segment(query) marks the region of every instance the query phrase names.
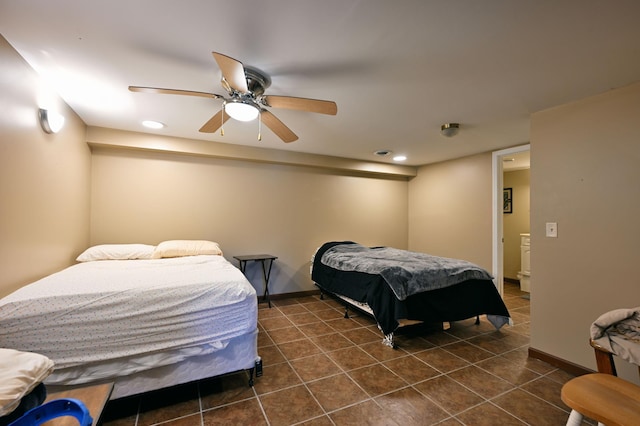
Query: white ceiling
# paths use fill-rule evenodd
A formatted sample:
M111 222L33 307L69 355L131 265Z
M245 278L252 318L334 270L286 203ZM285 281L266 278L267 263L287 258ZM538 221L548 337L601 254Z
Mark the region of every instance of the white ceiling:
M409 156L406 164L417 165L528 143L530 113L596 94L640 80L640 0L397 0L179 0L0 0L0 34L44 77L88 125L145 132L140 120L152 118L168 125L158 133L181 137L386 162L391 158L374 156L373 151L384 149ZM262 141L257 141L257 123L226 122L224 135L198 133L198 129L221 108L221 101L194 97L128 92L128 85L151 86L225 94L211 51L218 51L266 72L273 79L267 94L334 100L338 106L337 116L277 109L270 110L300 137L295 143L285 144L264 128ZM460 122L460 135L446 139L438 133L441 123Z

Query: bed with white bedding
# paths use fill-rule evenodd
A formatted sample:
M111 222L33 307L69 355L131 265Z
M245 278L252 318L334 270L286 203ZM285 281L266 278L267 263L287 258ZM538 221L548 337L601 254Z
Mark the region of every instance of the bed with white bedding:
M47 385L74 385L111 381L115 382L112 399L239 370L251 370L251 378L257 361L257 298L255 290L240 271L222 256L222 251L203 249L207 242L172 241L173 245L149 246L132 259L122 255L91 258L26 286L0 300L0 347L39 353L48 357L55 362L54 372L45 380Z

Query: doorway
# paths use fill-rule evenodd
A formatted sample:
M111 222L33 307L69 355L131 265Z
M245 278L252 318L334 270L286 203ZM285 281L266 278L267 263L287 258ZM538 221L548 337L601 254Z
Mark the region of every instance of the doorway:
M503 189L504 159L517 154L530 151L530 144L520 146L493 152L492 155L492 251L492 272L495 279L495 284L500 294L503 295L504 289L504 254L503 209Z

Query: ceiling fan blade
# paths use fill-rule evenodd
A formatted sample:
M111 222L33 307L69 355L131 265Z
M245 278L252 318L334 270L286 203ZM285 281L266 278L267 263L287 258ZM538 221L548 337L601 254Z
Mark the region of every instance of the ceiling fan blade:
M261 118L262 122L278 136L283 142L288 143L296 141L298 138L296 134L294 133L283 123L274 115L270 112L263 109L261 112Z
M224 123L230 118L229 115L224 113L224 109L222 109L205 123L199 130L200 132L207 133L213 133L217 131L222 125Z
M129 86L129 90L133 92L139 92L159 94L168 94L183 95L203 97L216 99L223 98L223 96L216 94L205 92L193 91L174 89L159 88L151 87Z
M239 92L244 93L250 92L248 88L243 64L239 61L228 56L213 51L212 53L218 65L222 72L222 75L231 88Z
M262 98L266 105L271 107L305 111L331 115L337 115L337 106L335 102L329 101L295 97L267 95Z

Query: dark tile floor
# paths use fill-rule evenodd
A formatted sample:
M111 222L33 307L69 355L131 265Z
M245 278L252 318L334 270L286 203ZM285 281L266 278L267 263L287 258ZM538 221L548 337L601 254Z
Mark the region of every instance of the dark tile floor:
M565 425L570 410L560 400L560 388L572 376L541 361L528 358L529 330L529 301L524 298L517 285L506 283L505 300L516 325L497 331L484 319L476 326L473 319L454 323L448 330L416 329L396 335L397 351L382 345L380 333L371 319L364 315L354 315L349 319L343 318L344 308L334 300L311 297L274 301L271 309L261 305L259 312L259 352L264 364L264 375L257 379L254 388L247 387L247 374L243 372L174 388L110 402L105 411L103 424L108 426L267 425L450 425Z

